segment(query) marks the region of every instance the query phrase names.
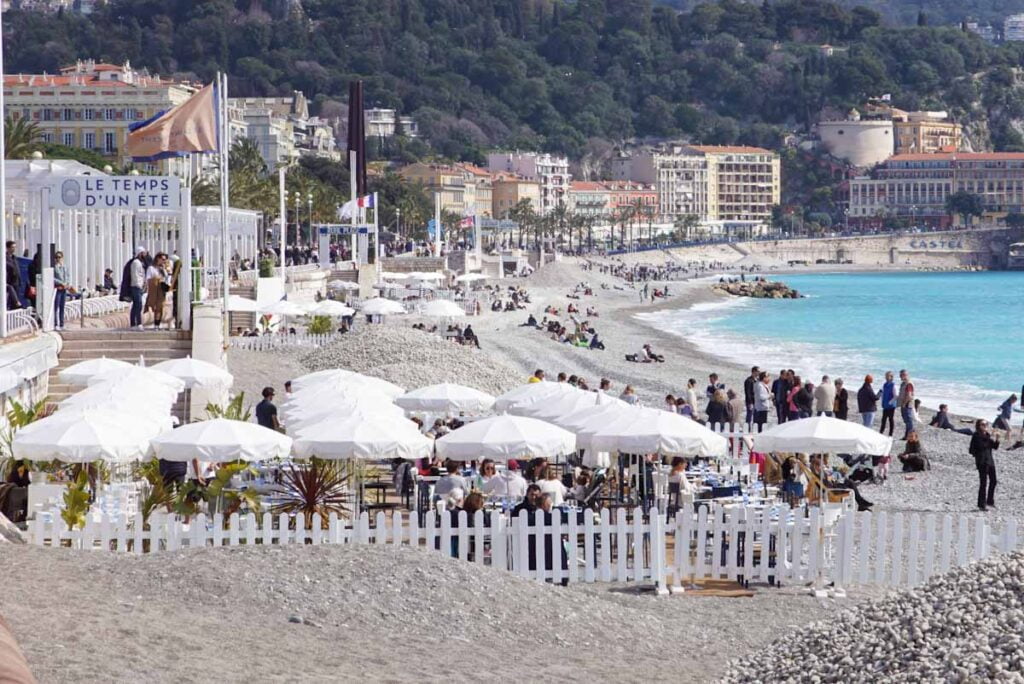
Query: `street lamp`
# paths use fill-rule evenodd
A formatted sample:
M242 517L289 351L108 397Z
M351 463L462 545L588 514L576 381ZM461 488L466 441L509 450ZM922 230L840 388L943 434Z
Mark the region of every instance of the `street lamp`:
M298 191L294 191L293 198L295 215L296 233L296 247L297 249L301 247L301 222L300 209L301 193Z
M307 204L309 220L309 244L312 249L314 239L313 233L312 212L312 208L313 196L311 192L307 194Z

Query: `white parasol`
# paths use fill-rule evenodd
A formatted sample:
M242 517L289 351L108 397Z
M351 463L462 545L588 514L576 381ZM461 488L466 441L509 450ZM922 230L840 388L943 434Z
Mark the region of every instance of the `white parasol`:
M753 436L753 451L766 453L773 452L814 454L812 453L883 455L889 454L892 447L892 439L859 424L825 416L820 416L785 422Z
M154 456L164 460L181 462L196 459L212 462L249 461L260 461L287 457L292 447L292 438L255 423L219 418L189 424L159 436L152 440L151 444Z
M425 458L431 454L433 443L419 432L414 423L405 419L398 420L363 416L352 416L342 420L322 422L302 428L296 434L293 448L296 456L302 458L314 457L325 459L383 459L399 457L406 459Z
M576 441L572 433L546 422L530 418L501 415L469 423L436 440L435 445L438 456L458 461L489 459L501 461L539 457L552 458L575 451Z
M489 411L496 399L490 395L471 387L450 383L442 383L416 389L396 398L393 403L409 411L419 411L435 413L454 413L458 412L479 413Z

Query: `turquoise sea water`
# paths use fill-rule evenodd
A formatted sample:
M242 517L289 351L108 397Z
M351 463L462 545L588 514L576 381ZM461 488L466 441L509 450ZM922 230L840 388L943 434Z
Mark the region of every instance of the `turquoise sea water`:
M691 339L704 351L746 365L757 364L774 374L788 366L816 382L823 373L844 378L848 389L857 390L866 372L875 375L877 388L884 371L907 368L916 382L918 394L926 406L948 403L952 412L993 419L998 405L1012 392L1019 393L1024 379L1024 362L1020 349L1024 335L1024 272L965 273L828 274L775 276L808 296L798 300L730 299L685 310L644 315L652 324Z

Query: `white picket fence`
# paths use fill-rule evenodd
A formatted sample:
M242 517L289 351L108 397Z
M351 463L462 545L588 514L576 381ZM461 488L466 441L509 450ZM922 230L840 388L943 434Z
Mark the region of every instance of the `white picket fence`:
M669 520L655 511L645 517L641 509L593 512L573 513L529 520L527 514L508 520L495 512L489 521L478 511L471 523L462 511L453 527L450 516L426 516L426 526L419 526L415 514L406 519L398 512L371 517L364 512L352 525L332 514L325 529L317 515L307 530L301 516L234 514L229 518L198 516L187 526L177 517L153 515L149 529L144 529L140 515L131 520L103 518L98 522L90 520L83 529L68 530L58 514L38 517L31 530L35 545L69 545L74 548L138 554L188 548L300 544L386 544L436 550L465 561L491 565L532 580L562 582L637 582L655 584L660 593L684 589L696 580L719 579L771 584L800 583L822 588L834 581L838 595L848 585L916 586L934 575L1017 547L1016 525L1011 520L998 535L983 518L943 516L940 526L936 515L893 515L845 512L839 507L784 510L737 506L700 509L698 515L681 515Z
M234 348L255 351L268 351L285 348L302 347L307 347L311 348L324 346L341 339L341 335L334 333L315 335L306 333L286 334L275 333L267 335L261 335L253 337L235 336L230 338L230 346Z

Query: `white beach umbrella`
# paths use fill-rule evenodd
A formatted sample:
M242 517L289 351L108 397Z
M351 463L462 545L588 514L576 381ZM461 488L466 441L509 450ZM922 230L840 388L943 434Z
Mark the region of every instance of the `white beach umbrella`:
M351 316L355 314L354 309L340 302L332 300L326 299L315 305L310 311L313 315L317 315L333 317L340 317Z
M114 382L126 386L136 386L143 390L147 390L155 385L164 385L178 394L185 389L185 382L165 372L150 367L130 366L126 368L117 368L93 377L88 381L90 386L106 382Z
M654 409L643 409L633 414L634 418L626 424L616 423L596 432L591 439L591 449L600 452L617 452L629 454L659 454L669 456L698 456L708 458L717 458L725 456L728 450L728 443L726 439L687 417L666 411Z
M360 309L365 315L382 315L405 314L405 309L399 302L378 297L375 297L361 302Z
M117 411L97 409L86 411L60 411L21 428L15 433L12 444L12 452L15 458L35 460L57 460L68 463L85 463L100 460L116 463L122 463L142 458L148 451L150 440L160 434L161 428L156 421L145 420Z
M495 400L493 396L471 387L450 383L442 383L416 389L396 398L393 402L406 410L439 413L451 413L462 412L475 413L486 412L493 407Z
M543 382L525 384L497 397L494 408L499 412L511 411L513 407L522 406L544 399L546 400L558 395L578 393L583 391L567 383Z
M545 400L514 406L508 411L512 414L540 419L559 425L559 419L571 414L583 408L591 408L601 405L614 405L620 407L629 407L627 403L617 398L597 392L580 391L560 394Z
M420 314L425 316L446 318L457 317L462 317L466 315L465 310L460 306L448 300L434 300L424 305L420 310Z
M293 407L288 413L282 412L282 417L289 433L294 434L306 427L325 422L334 422L356 416L375 419L385 419L397 421L407 419L403 410L394 404L382 404L370 402L347 401L327 407Z
M182 462L196 458L202 461L216 462L243 461L260 461L287 457L292 447L292 438L255 423L219 418L188 424L154 438L151 443L154 456L164 460Z
M404 280L409 278L409 274L405 273L395 272L388 272L386 271L381 273L381 278L385 280Z
M217 388L228 388L233 384L234 378L229 372L214 364L187 356L183 358L166 360L158 363L149 368L170 375L184 382L186 388L200 387Z
M389 402L407 392L404 388L379 378L348 371L341 371L336 374L325 374L312 381L304 381L299 384L293 380L293 393L288 400L316 392L335 389L343 391L360 391L364 389L376 394L384 395ZM300 380L307 378L307 376L303 376Z
M355 282L337 279L330 281L327 285L329 289L336 290L358 290L360 286Z
M439 281L444 279L444 274L437 272L413 272L408 275L410 279L422 281Z
M604 415L596 412L590 419L579 421L573 431L577 438L577 447L591 451L600 451L593 446L593 438L597 433L611 429L624 429L637 420L643 412L652 411L657 409L646 409L634 406L629 406L611 415Z
M332 387L309 390L302 393L294 393L281 404L281 412L286 421L295 421L326 413L344 414L344 410L350 410L358 406L368 410L379 406L383 412L404 416L403 411L392 403L391 398L366 388L352 387L344 388Z
M498 461L539 457L552 458L575 451L576 441L573 434L549 423L531 418L502 415L469 423L436 440L435 445L438 456L458 461L480 460L488 458Z
M354 375L354 371L342 369L326 369L305 374L291 380L293 390L296 391L305 389L321 383L327 379L342 378Z
M306 314L306 309L294 302L282 299L263 305L259 308L260 313L266 315L293 316L300 316Z
M228 299L228 310L238 312L252 312L254 313L259 311L259 304L255 300L239 296L240 295L230 295Z
M179 420L167 411L163 411L146 404L118 405L110 405L98 406L78 404L70 406L60 406L52 415L60 414L63 419L72 420L73 416L96 412L106 413L108 417L112 415L120 416L121 420L134 423L141 421L147 430L154 430L156 435L174 428Z
M434 443L419 432L414 423L404 418L399 420L361 416L353 416L343 420L323 422L300 429L296 435L293 448L296 456L302 458L315 457L325 459L384 459L398 457L408 459L424 458L430 455Z
M176 400L179 392L164 384L155 384L149 387L141 387L133 383L124 383L120 381L104 381L90 386L68 397L60 402L59 406L66 407L79 405L94 406L133 406L149 406L162 411L169 411Z
M789 421L753 436L753 451L766 453L773 452L814 454L813 453L884 455L888 454L892 447L892 439L860 424L823 416Z
M472 282L489 279L489 276L481 273L466 273L455 278L456 282Z
M58 378L65 383L75 385L87 385L91 378L113 370L129 368L133 365L120 360L101 357L78 362L66 368L58 373Z

